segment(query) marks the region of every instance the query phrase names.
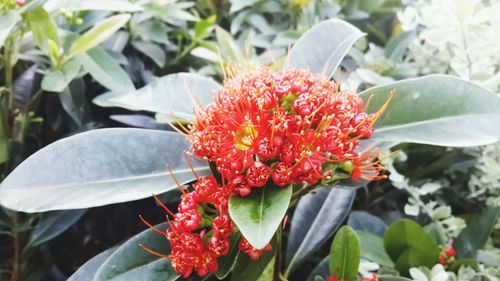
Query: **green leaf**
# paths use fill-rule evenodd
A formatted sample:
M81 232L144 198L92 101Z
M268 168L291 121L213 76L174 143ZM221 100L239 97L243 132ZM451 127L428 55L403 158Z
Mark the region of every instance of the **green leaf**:
M218 279L220 280L225 278L233 269L236 263L236 261L240 253L239 249L238 248L238 244L240 240L241 235L242 234L238 233L237 234L233 234L230 238L230 244L231 242L230 249L231 249L229 253L225 256L219 257L218 260L218 270L215 274Z
M294 212L291 223L291 227L286 250L286 261L287 267L284 276L288 276L303 263L306 259L322 246L324 242L332 236L344 220L349 213L356 193L354 189L332 188L320 189L301 198Z
M387 229L387 225L384 221L377 217L367 212L361 211L352 211L349 216L347 224L357 231L359 230L368 232L381 237L383 236L386 229Z
M93 102L102 106L113 106L122 107L131 110L143 110L150 111L167 115L173 115L177 118L184 120L194 120L193 109L199 107L198 100L204 108L212 102L212 95L214 91L218 90L221 86L212 80L197 74L187 73L177 73L162 77L152 82L141 89L121 95L114 93L105 94L96 98ZM174 118L168 120L174 120Z
M274 265L275 257L275 246L272 242L273 250L269 251L263 253L259 260L255 261L248 257L248 255L242 253L238 255L234 269L231 275L231 280L234 281L270 281L273 279L263 279L268 277L266 270L269 271L269 264Z
M413 281L412 279L404 278L406 277L395 276L379 275L378 278L379 281Z
M85 85L84 80L80 78L72 81L58 96L60 101L63 108L66 112L73 120L80 127L84 122L85 115L89 113L89 108L85 94Z
M108 0L104 1L100 0L49 0L44 6L50 11L57 11L62 9L70 12L74 12L87 10L110 11L135 12L143 10L142 6L127 0Z
M9 153L10 149L10 144L9 139L6 134L7 129L6 131L5 125L8 124L6 120L4 120L5 118L4 114L0 114L0 164L2 164L6 162L9 158L10 157Z
M158 67L162 68L164 67L166 62L166 58L165 51L156 44L154 43L138 41L132 41L132 46L145 55L150 58L156 63Z
M216 15L212 15L206 19L202 19L197 22L196 22L194 30L195 32L195 37L199 39L203 39L208 36L213 28L214 23L215 23L217 18Z
M112 255L116 248L112 248L105 251L99 254L87 262L83 265L72 275L66 281L93 281L96 273L99 268L108 258L108 257Z
M366 231L356 230L361 246L361 256L365 259L378 263L380 265L391 268L394 267L394 263L392 262L390 258L387 254L384 248L384 243L383 238L371 233Z
M408 275L409 268L414 267L425 266L430 268L438 262L438 256L440 251L437 245L421 226L411 220L403 219L391 224L386 231L384 237L384 246L387 253L395 264L395 268L404 275Z
M378 141L409 142L445 146L465 147L489 144L500 140L500 130L493 130L500 122L500 98L483 88L465 80L445 75L431 75L420 78L403 80L391 84L370 88L359 95L366 101L372 97L367 111L372 113L378 111L387 100L391 91L396 92L384 113L375 124L375 132L369 140Z
M220 48L221 54L224 58L230 62L235 63L239 63L245 61L244 56L242 52L234 39L231 34L230 34L221 27L216 27L215 32L216 30L216 37L218 45Z
M0 15L0 48L2 47L5 41L13 27L21 20L21 19L20 15L15 11L11 10L5 13L1 14Z
M191 181L195 178L184 158L182 151L188 150L190 145L180 134L155 130L120 128L95 130L75 135L55 142L35 153L18 166L0 185L0 204L10 209L26 212L42 212L51 210L78 209L136 200L148 197L152 194L157 194L177 189L177 186L164 165L169 165L177 179L183 184ZM192 162L197 173L201 176L211 174L207 163L193 159Z
M61 92L65 90L70 82L77 76L81 68L81 64L76 60L70 60L63 65L60 69L54 69L44 76L41 84L41 88L45 91L54 92Z
M102 43L127 23L130 18L130 14L120 14L108 18L98 23L92 28L86 32L79 38L73 43L68 52L66 59L70 59L79 54L86 52Z
M336 234L331 247L330 254L330 274L335 274L338 279L350 281L355 281L357 277L359 265L360 264L361 252L360 243L355 231L350 226L343 226Z
M314 26L305 33L296 43L292 48L289 55L290 66L307 69L314 73L320 73L332 77L344 57L355 42L364 35L358 28L344 21L337 19L331 19L322 22Z
M86 53L79 54L76 58L96 81L107 88L114 91L120 92L131 91L135 90L134 85L128 75L112 57L103 49L99 47L96 47Z
M321 260L312 271L309 275L306 281L314 281L316 277L322 277L323 279L328 278L329 274L330 276L329 269L329 256L327 256Z
M101 266L94 277L93 281L117 281L140 280L152 280L173 281L181 278L176 273L170 263L167 259L160 258L146 251L137 245L142 244L151 249L157 252L166 254L170 252L169 243L165 236L157 233L151 229L148 229L127 240L124 244L118 247L108 259ZM164 223L156 226L160 230L166 230L168 224Z
M240 197L234 196L229 199L229 213L231 218L243 235L253 247L260 249L264 248L271 240L273 236L280 224L287 210L292 194L292 187L290 186L283 188L271 185L267 185L261 188L254 188L251 194L246 197Z
M29 241L26 246L27 248L36 246L44 243L51 240L59 235L65 231L75 223L79 220L86 211L85 209L81 210L59 211L44 213L41 219L39 220L34 229L31 233Z
M449 268L449 270L455 272L455 273L458 272L461 267L468 267L472 268L477 271L479 271L481 270L478 263L479 262L474 259L460 259L453 261Z
M415 40L416 36L416 32L412 30L413 31L402 32L396 36L391 38L387 44L385 50L384 48L384 53L385 57L395 63L400 63L409 45Z
M319 276L315 276L314 279L314 281L324 281L323 277Z
M59 43L58 31L57 26L54 20L46 10L41 7L37 8L37 9L24 13L23 16L27 24L28 28L32 31L34 39L39 48L43 50L48 54L50 53L49 45L48 40L52 40L58 47Z
M465 258L476 258L477 251L483 247L491 233L500 215L500 208L496 207L489 207L476 219L468 223L465 229L462 231L454 242L454 246L457 253L457 257L462 259Z

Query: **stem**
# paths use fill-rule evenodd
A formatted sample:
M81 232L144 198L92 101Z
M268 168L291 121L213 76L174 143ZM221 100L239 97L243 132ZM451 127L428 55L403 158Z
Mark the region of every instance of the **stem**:
M13 42L11 37L8 37L5 42L4 51L5 76L5 87L7 91L7 101L6 108L9 109L12 107L12 83L13 79L12 66L11 58L12 46Z
M283 281L287 281L287 279L283 276L281 272L282 264L282 231L281 224L276 233L277 240L276 247L276 254L274 268L274 280Z
M19 215L16 211L13 215L13 236L14 258L11 277L11 281L20 281L21 279L21 241L18 229L19 221Z

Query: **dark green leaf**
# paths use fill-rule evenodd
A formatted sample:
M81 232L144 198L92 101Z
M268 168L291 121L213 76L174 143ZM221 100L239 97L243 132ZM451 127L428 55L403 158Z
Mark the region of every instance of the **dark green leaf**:
M363 34L358 28L344 21L337 19L331 19L322 22L309 29L296 43L291 50L289 55L290 65L297 68L307 69L315 73L321 73L331 78L344 57L352 46Z
M457 252L457 256L460 258L475 258L478 250L482 248L486 242L492 231L497 221L500 214L500 208L496 207L489 207L476 219L468 223L465 229L462 231L454 242L454 246Z
M402 142L410 142L446 146L454 146L458 147L484 145L500 140L500 130L492 130L500 121L500 98L477 85L461 79L444 75L431 75L420 78L403 80L391 84L370 88L359 95L366 101L371 97L371 101L367 109L368 112L377 112L387 100L392 90L396 93L385 112L375 124L375 132L370 140Z
M382 237L387 227L386 223L378 217L366 212L362 211L353 211L349 216L347 224L356 230L365 231Z
M173 281L181 278L176 273L170 263L167 259L160 258L146 251L139 246L140 243L157 252L166 254L170 251L168 241L165 236L157 233L151 229L149 229L140 233L128 240L122 245L117 248L113 253L102 265L97 272L93 281L119 281L142 280L152 280ZM164 223L157 226L157 228L163 231L167 229L167 224Z
M71 82L68 87L65 88L63 92L58 95L59 98L64 109L69 116L75 121L78 126L82 125L85 114L89 111L87 100L85 94L85 84L82 79L76 79Z
M114 128L95 130L75 135L55 142L40 150L20 164L0 185L0 204L14 210L26 212L38 212L67 209L78 209L130 201L144 198L178 188L164 165L169 165L177 179L182 183L190 182L195 178L184 158L182 151L189 149L189 143L178 133L141 129ZM199 175L208 175L211 171L206 163L192 159L193 165Z
M132 46L145 55L150 58L156 63L158 67L162 68L164 67L166 62L166 58L165 51L156 44L154 43L138 41L132 41Z
M327 279L330 274L329 271L329 256L324 257L321 261L313 270L309 275L306 281L314 281L318 276L323 278L326 279Z
M353 281L357 280L357 276L361 257L361 251L359 239L353 229L348 226L343 226L338 231L333 241L330 252L330 273L335 274L338 279L349 281Z
M286 258L287 268L284 275L288 276L296 269L328 239L332 236L348 214L355 196L355 189L330 188L328 189L320 189L301 198L292 217L290 235L287 243Z
M386 231L384 237L384 246L387 253L394 262L397 270L404 275L408 275L408 270L412 267L425 266L430 268L438 262L438 256L440 251L437 245L421 226L411 220L403 219L391 224Z
M29 241L26 247L34 247L41 244L46 242L56 237L65 231L80 219L81 217L86 211L85 209L81 210L59 211L44 213L42 217L34 229L31 233Z
M269 251L263 253L259 260L255 261L249 258L246 254L242 254L238 255L234 268L231 275L231 281L256 281L260 279L263 274L270 263L274 263L275 253L275 246L273 242L273 250ZM268 281L264 279L263 281Z
M290 186L283 188L271 185L268 185L261 188L254 188L251 194L246 197L240 197L234 196L229 199L229 213L232 220L240 230L242 234L248 241L251 245L258 249L262 249L270 242L281 222L287 210L292 194L292 187Z
M116 248L112 248L101 253L96 256L87 262L83 265L72 275L66 281L93 281L96 273L101 266L108 258L108 257L112 255Z

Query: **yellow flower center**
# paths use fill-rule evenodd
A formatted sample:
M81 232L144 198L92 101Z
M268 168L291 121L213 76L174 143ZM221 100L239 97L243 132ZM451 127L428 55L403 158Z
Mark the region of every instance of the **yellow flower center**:
M236 148L240 149L241 150L249 150L258 134L257 130L254 128L253 124L249 121L242 124L235 134L234 141Z

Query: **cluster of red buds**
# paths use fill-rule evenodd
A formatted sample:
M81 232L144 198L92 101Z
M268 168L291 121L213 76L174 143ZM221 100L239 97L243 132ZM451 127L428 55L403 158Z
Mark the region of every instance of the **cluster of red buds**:
M380 178L381 165L373 159L373 154L364 154L356 152L359 139L371 137L373 130L373 124L383 110L378 113L370 115L365 113L362 98L349 91L339 91L337 84L323 76L313 74L305 70L286 68L280 71L273 72L266 68L260 68L245 75L226 80L223 89L215 94L214 103L207 108L199 108L196 112L197 119L190 127L191 152L195 155L215 163L218 171L231 189L232 193L241 196L249 195L253 187L259 188L271 182L280 187L285 187L293 183L317 184L320 180L330 181L340 179L335 173L336 169L342 169L341 177L346 178L374 180Z
M364 276L362 279L362 281L378 281L378 275L375 273L374 273L370 276ZM328 277L327 281L348 281L345 279L339 279L336 277L337 273L334 274Z
M162 255L146 248L150 252L168 258L177 272L185 278L194 272L201 276L217 271L217 258L228 254L230 247L230 235L236 230L228 214L229 196L248 196L254 188L261 188L266 185L274 185L284 188L293 183L317 184L321 181L325 183L347 178L373 180L383 178L380 172L383 168L377 160L377 151L357 152L358 140L370 137L373 132L373 124L386 107L387 102L379 112L371 115L365 113L363 101L354 93L347 91L339 91L338 85L325 77L289 67L275 73L264 67L242 75L225 80L224 87L214 95L214 103L206 108L199 107L195 112L196 120L186 129L181 123L179 128L173 126L191 142L191 154L213 163L221 177L219 182L212 176L200 178L193 184L193 191L188 193L181 187L183 194L176 215L165 208L173 218L167 231L163 233L171 243L171 255ZM243 236L237 248L254 260L260 259L262 252L272 250L269 244L262 249L255 249Z
M443 248L439 255L439 263L443 265L453 262L455 258L456 254L456 253L455 249L451 246L448 246Z
M230 238L234 231L234 226L228 214L229 189L220 186L214 176L207 176L198 179L193 185L193 191L187 192L181 188L183 192L178 208L178 212L174 214L155 196L157 203L164 208L173 219L168 218L169 226L166 232L157 229L142 218L145 223L163 235L169 240L171 248L170 256L157 253L144 246L146 250L154 254L170 260L172 265L178 274L186 278L190 276L194 270L200 277L216 272L218 268L217 258L228 254L230 250ZM245 253L254 260L258 260L263 251L271 250L270 244L261 250L251 246L246 239L242 237L239 243L239 250ZM213 206L213 215L207 214L201 204L205 204L205 208Z

